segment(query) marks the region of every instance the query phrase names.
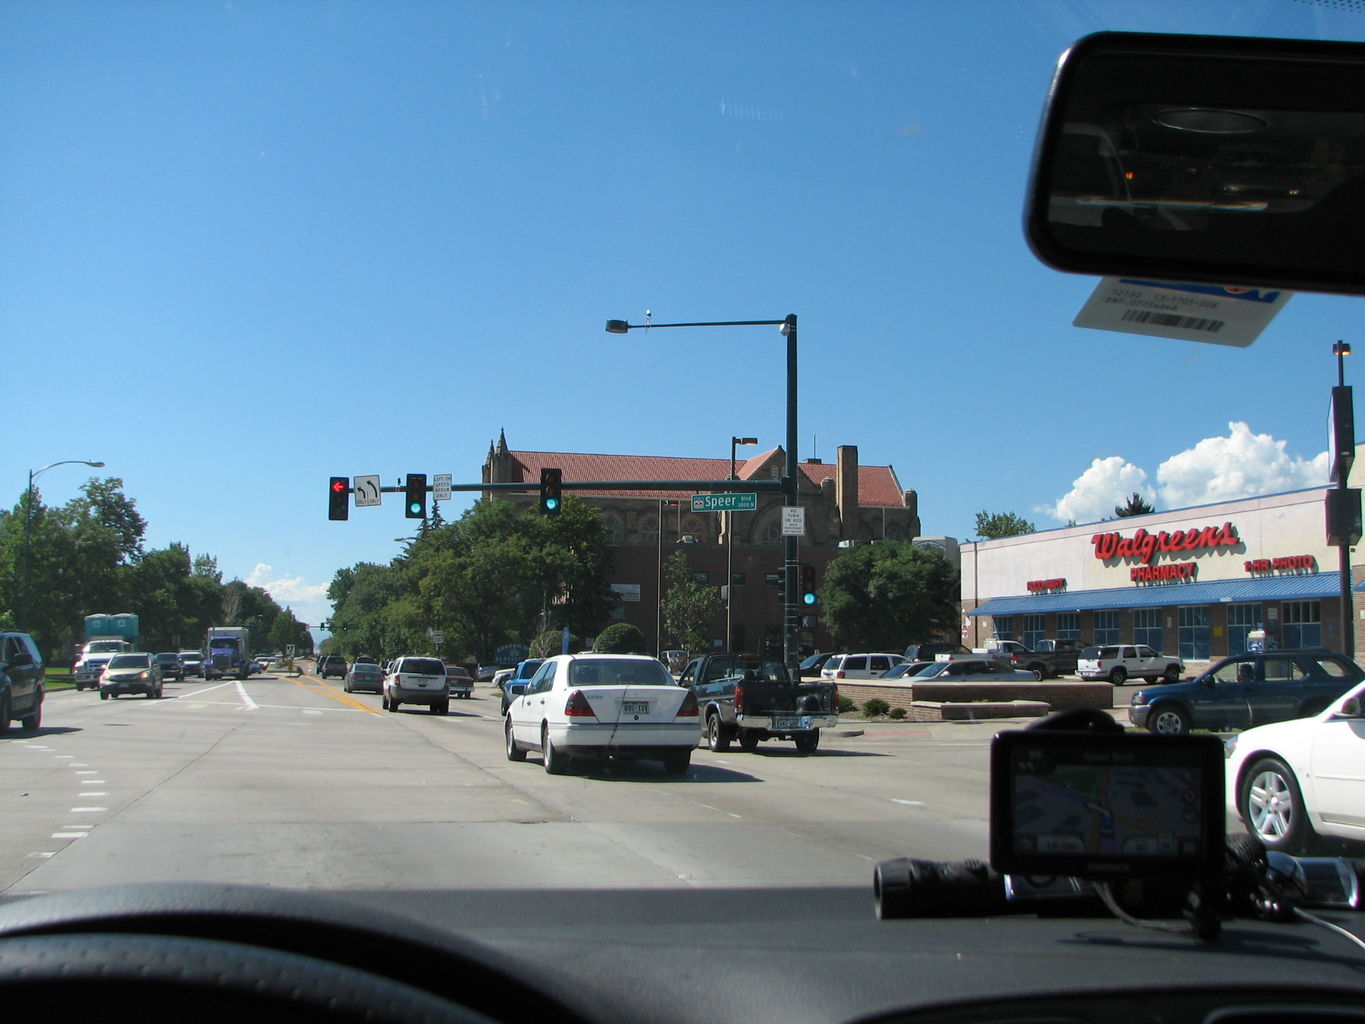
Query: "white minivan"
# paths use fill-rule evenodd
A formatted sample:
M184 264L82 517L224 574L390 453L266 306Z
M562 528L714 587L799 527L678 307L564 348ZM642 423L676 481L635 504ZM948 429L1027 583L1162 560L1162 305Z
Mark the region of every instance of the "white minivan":
M861 654L836 654L827 660L821 670L821 679L837 681L847 679L870 679L882 677L893 668L905 661L904 656L887 653L863 653Z

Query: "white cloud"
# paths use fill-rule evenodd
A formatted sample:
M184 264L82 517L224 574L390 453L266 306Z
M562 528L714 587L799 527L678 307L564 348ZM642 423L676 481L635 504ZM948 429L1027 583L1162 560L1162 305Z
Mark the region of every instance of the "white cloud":
M1328 455L1325 451L1308 460L1287 454L1286 443L1267 434L1254 434L1245 422L1231 421L1227 437L1208 438L1164 461L1157 470L1161 508L1178 508L1326 484L1328 475Z
M1040 507L1037 511L1064 523L1072 521L1083 523L1113 517L1115 506L1124 505L1131 494L1138 493L1151 503L1155 501L1155 491L1147 483L1148 475L1146 471L1117 455L1101 459L1097 457L1084 472L1073 481L1072 489L1053 505Z
M326 597L328 584L307 585L301 576L292 577L284 576L276 578L273 567L265 563L258 563L244 582L265 589L281 606L289 606L300 620L313 624L323 621L329 616L331 609Z

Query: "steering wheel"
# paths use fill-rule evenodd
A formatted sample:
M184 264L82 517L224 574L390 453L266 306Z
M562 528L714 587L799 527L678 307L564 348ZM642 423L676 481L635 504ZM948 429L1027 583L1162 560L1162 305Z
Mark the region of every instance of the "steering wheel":
M0 1003L10 1020L26 1019L24 1012L76 1019L135 1019L141 1022L234 1022L268 1020L408 1022L429 1021L435 1024L488 1024L493 1020L547 1019L583 1023L587 1018L504 971L492 950L410 920L313 893L240 886L132 885L21 898L0 906Z

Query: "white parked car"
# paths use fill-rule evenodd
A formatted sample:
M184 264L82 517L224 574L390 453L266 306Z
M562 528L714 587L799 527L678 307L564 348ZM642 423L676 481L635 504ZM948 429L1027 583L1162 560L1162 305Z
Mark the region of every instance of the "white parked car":
M1249 729L1226 740L1226 796L1229 810L1239 815L1251 833L1269 849L1293 854L1310 847L1314 835L1365 841L1365 685L1359 685L1333 702L1328 709L1313 717L1280 722Z
M863 653L861 654L837 654L829 658L824 664L821 670L821 679L831 681L880 678L893 668L903 663L905 659L902 655L886 653Z
M679 686L658 659L642 656L587 653L555 656L546 660L527 683L514 683L505 723L506 754L510 761L523 761L530 750L540 751L545 770L553 775L567 772L575 759L604 759L608 757L660 760L669 774L684 774L700 738L699 708L690 688Z
M403 703L426 704L432 714L447 714L449 709L449 687L444 663L439 658L414 656L403 656L392 662L384 678L381 703L388 712L396 712Z

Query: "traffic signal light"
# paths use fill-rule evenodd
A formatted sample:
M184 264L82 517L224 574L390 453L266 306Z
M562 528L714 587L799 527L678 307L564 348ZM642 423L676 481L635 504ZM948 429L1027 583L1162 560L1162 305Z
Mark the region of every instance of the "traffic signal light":
M540 486L540 510L547 515L558 515L562 503L561 488L562 471L558 468L542 468Z
M332 476L329 483L329 495L328 518L333 521L344 521L348 519L349 509L350 481L349 477L340 477Z
M427 474L407 474L405 490L405 517L410 518L424 519L426 515Z
M800 601L804 606L812 607L818 604L819 598L816 589L816 571L814 566L802 564L801 568L800 581Z

